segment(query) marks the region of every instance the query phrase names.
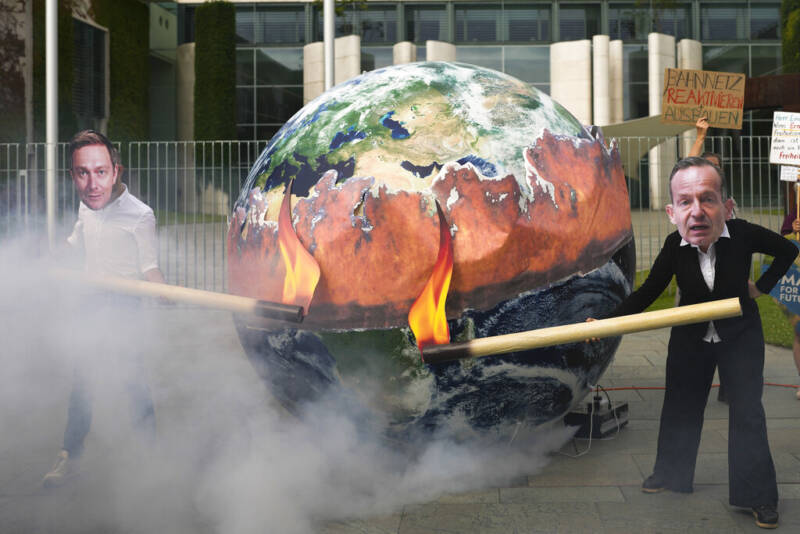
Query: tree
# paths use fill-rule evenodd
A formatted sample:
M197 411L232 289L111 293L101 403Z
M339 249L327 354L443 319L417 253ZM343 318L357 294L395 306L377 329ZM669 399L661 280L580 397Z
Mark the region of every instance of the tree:
M147 5L137 0L93 0L92 5L96 22L107 28L109 33L109 112L108 133L110 138L120 142L147 139L149 132L149 114L148 110L149 98L149 11Z
M793 73L800 72L800 0L783 0L781 6L781 18L780 22L782 27L782 47L783 73Z
M25 85L23 69L25 46L23 31L25 4L24 0L5 0L0 2L0 78L2 82L0 86L0 142L21 142L25 140Z
M236 87L235 36L235 9L232 4L224 1L213 1L199 5L195 13L195 85L194 92L195 100L194 116L195 140L236 139Z

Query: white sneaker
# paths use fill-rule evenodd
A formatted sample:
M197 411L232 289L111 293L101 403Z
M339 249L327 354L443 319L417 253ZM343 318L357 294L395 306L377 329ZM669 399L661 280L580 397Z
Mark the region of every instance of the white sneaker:
M73 471L75 461L69 458L69 453L65 450L61 450L53 467L43 478L43 485L46 487L56 487L65 483L68 477Z

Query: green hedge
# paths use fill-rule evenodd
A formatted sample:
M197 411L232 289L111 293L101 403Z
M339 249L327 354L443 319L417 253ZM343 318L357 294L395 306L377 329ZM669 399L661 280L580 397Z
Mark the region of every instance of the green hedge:
M198 6L195 12L195 58L194 127L196 140L236 139L236 91L235 86L236 74L235 41L235 8L231 3L220 1L212 1Z
M800 0L782 0L780 11L780 17L781 23L785 25L790 13L793 11L800 9Z
M789 13L783 30L783 42L782 49L783 67L784 73L800 72L800 6L798 8ZM795 1L800 5L800 0Z
M128 141L148 139L149 133L149 109L148 105L149 83L149 7L138 0L93 0L92 5L96 22L109 30L109 68L110 104L108 128L109 137L123 144Z
M23 10L21 4L0 4L0 63L3 67L0 85L0 143L18 143L24 141L26 136L25 113L25 82L21 65L18 59L25 54L25 43L23 38L18 34L16 24L17 16L22 16ZM4 154L0 150L0 173L5 166L3 158ZM0 182L4 178L0 175Z
M58 74L59 140L69 140L77 129L77 120L73 111L72 93L73 81L73 37L72 0L59 0L58 5ZM46 105L45 82L46 75L45 56L45 0L33 0L33 96L34 118L34 141L46 141Z

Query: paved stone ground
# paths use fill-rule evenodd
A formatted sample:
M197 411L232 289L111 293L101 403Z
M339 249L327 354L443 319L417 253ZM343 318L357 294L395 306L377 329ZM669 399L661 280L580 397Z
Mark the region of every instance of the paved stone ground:
M651 533L662 532L757 532L751 514L727 505L727 406L710 398L697 467L695 492L690 495L667 493L646 496L638 487L652 469L662 393L661 389L611 391L612 400L629 402L630 422L612 439L592 441L590 450L577 459L553 452L541 472L520 474L500 487L476 487L468 493L445 494L433 501L397 507L393 513L342 520L313 522L312 530L328 534L361 533L479 533L566 532ZM127 453L124 459L115 456L115 441L103 435L103 410L101 406L86 448L94 468L59 490L44 490L39 482L55 457L63 428L69 379L65 370L35 365L28 375L32 387L48 386L51 394L36 402L27 402L23 409L4 406L6 426L0 433L0 533L231 532L270 532L257 527L233 522L211 524L198 509L198 499L190 493L180 475L157 481L159 491L131 490L103 470L125 462L132 471L146 470L147 460ZM168 436L190 432L190 422L210 420L219 406L234 404L225 417L264 409L272 403L244 357L229 315L181 308L156 311L163 344L169 347L150 356L152 381L159 418L159 433ZM793 389L766 386L764 396L771 445L780 484L781 529L786 532L800 532L800 402L795 399ZM668 330L628 335L600 384L606 387L662 386ZM770 382L799 384L789 350L767 347L765 378ZM560 452L567 454L588 448L587 441L568 442ZM247 397L238 397L224 387L231 382L252 391ZM273 494L254 493L266 507L273 501L282 505ZM171 518L159 524L159 516ZM17 418L7 415L17 409Z

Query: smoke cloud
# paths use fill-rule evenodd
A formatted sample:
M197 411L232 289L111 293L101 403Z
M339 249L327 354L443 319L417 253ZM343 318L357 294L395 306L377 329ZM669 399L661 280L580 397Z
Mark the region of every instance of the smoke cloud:
M0 527L2 531L114 532L303 533L319 531L327 521L397 513L407 504L431 501L441 495L500 485L516 477L533 474L547 462L547 454L569 439L570 430L560 428L526 434L510 443L460 441L438 438L409 448L365 432L357 417L330 397L310 407L303 423L277 405L244 356L229 313L147 303L120 311L83 289L51 278L49 271L61 263L38 251L39 237L28 237L0 243ZM73 375L77 372L90 383L94 418L77 473L62 487L46 490L40 483L61 448ZM131 360L142 361L156 408L157 438L153 443L133 425L126 386L131 374L141 371Z

